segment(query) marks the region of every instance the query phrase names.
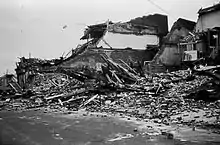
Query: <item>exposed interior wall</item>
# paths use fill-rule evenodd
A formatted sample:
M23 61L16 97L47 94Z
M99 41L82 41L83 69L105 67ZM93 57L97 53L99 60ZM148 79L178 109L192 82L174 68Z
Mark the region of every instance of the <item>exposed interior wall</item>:
M122 49L126 48L130 47L128 48L142 49L142 50L146 49L146 46L149 45L159 45L159 37L156 35L139 35L141 36L130 34L123 34L107 32L103 38L105 40L103 41L101 40L97 47L110 48L110 45L113 48L118 48ZM106 43L107 41L107 45Z
M220 11L214 11L216 12L212 12L205 14L201 15L198 20L196 26L196 32L208 31L207 30L207 29L211 29L215 27L220 27Z

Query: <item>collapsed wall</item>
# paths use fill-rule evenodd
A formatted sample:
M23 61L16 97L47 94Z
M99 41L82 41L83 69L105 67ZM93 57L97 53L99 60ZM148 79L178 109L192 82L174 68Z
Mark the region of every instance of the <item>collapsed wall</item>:
M134 64L138 62L142 63L140 62L148 61L152 60L155 54L155 51L151 50L141 50L123 49L99 49L95 48L91 49L87 49L86 51L79 55L67 61L64 62L59 66L65 68L77 69L81 69L84 67L88 67L98 71L100 64L102 64L105 62L101 59L101 55L106 55L113 60L113 61L122 65L125 67L122 62L123 61L128 64Z
M72 55L67 58L63 58L52 60L45 60L34 58L21 58L21 61L17 65L16 71L18 82L22 88L29 88L31 83L35 81L35 76L37 73L48 72L52 72L57 71L57 68L68 68L77 70L81 70L87 67L91 69L97 70L100 68L100 64L104 63L100 55L105 54L114 61L126 67L127 63L131 66L138 67L143 67L145 61L151 61L155 55L157 51L160 44L161 35L162 36L166 35L168 28L167 20L167 16L158 14L154 14L156 15L145 16L141 18L136 18L128 22L124 22L114 23L110 21L103 23L95 25L91 25L86 28L83 36L79 39L87 41L83 45L79 45L76 49L72 51Z
M70 67L75 68L84 66L88 66L95 69L99 63L102 63L100 59L99 54L105 54L109 56L112 60L123 65L120 60L122 60L128 64L134 65L138 63L143 67L145 63L152 60L161 44L161 38L166 35L168 31L168 27L167 16L158 14L146 16L136 18L129 21L125 22L114 23L110 21L103 23L95 25L91 25L86 28L84 32L84 36L80 40L87 40L87 43L84 43L82 47L77 48L75 55L67 61L62 64L62 67Z
M158 52L155 56L153 60L149 64L149 69L152 71L158 72L162 71L162 72L166 70L166 68L177 67L179 67L181 63L181 54L178 48L178 44L180 41L180 40L189 35L190 32L192 32L196 23L191 21L180 18L173 24L173 25L170 32L163 38L162 44L159 51Z

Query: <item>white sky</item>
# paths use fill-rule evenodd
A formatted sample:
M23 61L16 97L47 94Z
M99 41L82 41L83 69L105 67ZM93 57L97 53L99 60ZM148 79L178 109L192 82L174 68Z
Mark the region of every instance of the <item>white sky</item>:
M48 58L59 58L64 52L66 53L80 43L80 38L83 34L84 29L86 25L100 23L98 22L103 22L109 19L115 22L120 21L126 21L136 17L157 13L165 14L168 15L169 27L171 27L174 21L181 17L187 19L195 21L197 20L197 13L200 8L210 6L220 1L218 0L151 0L157 5L161 7L163 11L147 0L0 0L0 75L4 74L8 68L8 73L14 73L15 66L15 62L18 61L18 57L23 56L28 57L30 52L32 57ZM61 28L66 25L67 25L66 30Z

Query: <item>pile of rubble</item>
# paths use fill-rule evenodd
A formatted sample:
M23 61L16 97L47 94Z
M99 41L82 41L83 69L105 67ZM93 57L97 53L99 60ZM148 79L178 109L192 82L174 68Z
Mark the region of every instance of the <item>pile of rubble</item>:
M219 86L220 81L218 71L212 71L219 68L204 69L182 70L168 73L149 74L142 78L139 73L134 70L126 64L122 65L116 63L104 56L101 56L106 63L106 65L102 65L102 70L97 72L87 70L79 72L60 68L58 73L39 73L36 75L34 83L30 89L22 94L20 94L2 101L0 105L1 109L14 110L28 109L45 106L55 107L56 106L65 107L71 110L76 110L85 108L89 111L95 111L113 113L135 117L146 120L151 119L158 123L161 123L169 125L173 123L191 125L202 125L206 126L211 124L216 126L220 126L220 121L218 117L220 112L220 103L218 100L220 99ZM190 120L187 120L187 114L183 114L183 112L188 112L188 117L191 112L201 112L201 111L205 112L204 116L211 118L215 118L212 123L204 120L196 121L196 117Z
M74 79L65 74L57 73L44 73L42 74L37 74L35 78L34 85L33 83L32 91L37 93L40 94L48 95L52 95L51 93L55 94L60 92L62 91L64 93L69 93L71 92L71 88L72 86L74 87L77 82L78 81Z

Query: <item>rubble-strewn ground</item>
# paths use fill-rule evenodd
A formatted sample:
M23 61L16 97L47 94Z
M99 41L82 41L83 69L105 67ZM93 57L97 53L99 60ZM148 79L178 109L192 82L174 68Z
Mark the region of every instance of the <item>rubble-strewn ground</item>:
M93 112L106 113L110 115L116 116L127 121L135 121L138 126L136 131L142 131L149 136L160 135L170 139L184 139L192 141L194 137L201 139L206 139L211 140L205 137L215 138L220 132L220 121L219 117L220 113L219 88L220 80L217 72L209 71L199 71L193 73L189 70L183 70L169 73L151 74L143 77L127 71L119 65L110 62L112 69L108 68L110 72L104 72L97 77L92 76L87 72L71 72L65 71L65 73L40 73L36 76L35 81L31 86L29 91L22 94L17 94L13 96L2 96L2 100L0 106L2 111L26 111L30 109L37 108L55 110L62 108L69 111L75 111L83 109L89 112ZM105 79L101 78L105 75Z

